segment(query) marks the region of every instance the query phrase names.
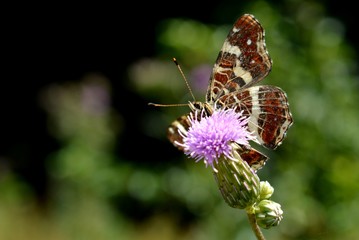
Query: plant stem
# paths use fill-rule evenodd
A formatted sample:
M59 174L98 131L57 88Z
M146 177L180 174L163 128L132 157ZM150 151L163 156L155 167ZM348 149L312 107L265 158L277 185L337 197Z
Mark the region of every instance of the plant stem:
M251 226L253 231L255 234L258 240L265 240L264 236L259 227L257 224L255 214L254 214L247 212L247 215Z

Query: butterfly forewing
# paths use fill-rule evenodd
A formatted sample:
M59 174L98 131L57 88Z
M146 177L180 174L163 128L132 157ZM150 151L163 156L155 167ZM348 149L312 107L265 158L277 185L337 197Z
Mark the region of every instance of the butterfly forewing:
M219 53L210 79L210 83L207 91L206 100L208 102L213 102L220 97L230 92L237 91L243 87L252 85L261 80L270 72L272 64L271 59L266 49L264 38L264 30L258 21L251 14L245 14L236 21L232 29L229 33Z

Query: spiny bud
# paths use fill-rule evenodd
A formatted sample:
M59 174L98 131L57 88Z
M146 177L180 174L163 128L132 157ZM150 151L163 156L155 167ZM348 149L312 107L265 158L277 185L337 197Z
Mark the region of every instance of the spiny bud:
M256 205L254 209L256 217L257 223L260 227L267 229L274 226L277 226L283 218L283 212L281 208L281 205L277 203L270 200L262 200Z
M245 161L242 160L238 154L234 151L233 159L229 159L224 157L219 158L214 164L214 176L215 178L222 196L228 205L234 208L244 209L251 206L258 201L259 197L260 187L260 181L258 177Z

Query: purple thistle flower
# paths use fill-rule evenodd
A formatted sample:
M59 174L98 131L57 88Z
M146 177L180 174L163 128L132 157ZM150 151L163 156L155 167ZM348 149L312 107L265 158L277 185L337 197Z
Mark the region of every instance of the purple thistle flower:
M231 143L235 142L242 145L249 145L249 140L255 140L254 136L247 130L248 118L242 115L242 112L236 113L234 109L220 110L215 110L211 116L201 116L201 118L198 122L197 114L191 114L189 118L191 125L187 132L179 132L183 137L183 144L179 144L184 147L185 154L195 159L197 162L203 159L206 166L210 165L215 170L213 163L223 156L238 162L233 156Z

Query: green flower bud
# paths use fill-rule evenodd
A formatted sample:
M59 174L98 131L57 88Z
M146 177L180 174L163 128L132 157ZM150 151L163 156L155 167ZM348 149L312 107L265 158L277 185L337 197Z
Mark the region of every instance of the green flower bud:
M283 212L281 208L281 205L277 203L270 200L263 200L258 203L255 208L255 212L257 223L260 227L267 229L274 226L277 226L283 218Z
M261 181L260 184L260 200L269 199L272 195L274 191L274 189L270 184L268 181Z
M260 180L256 174L245 161L244 162L236 152L232 156L239 160L229 159L222 156L214 163L214 176L217 183L222 196L228 205L234 208L244 209L251 206L258 201L259 197L260 185Z

